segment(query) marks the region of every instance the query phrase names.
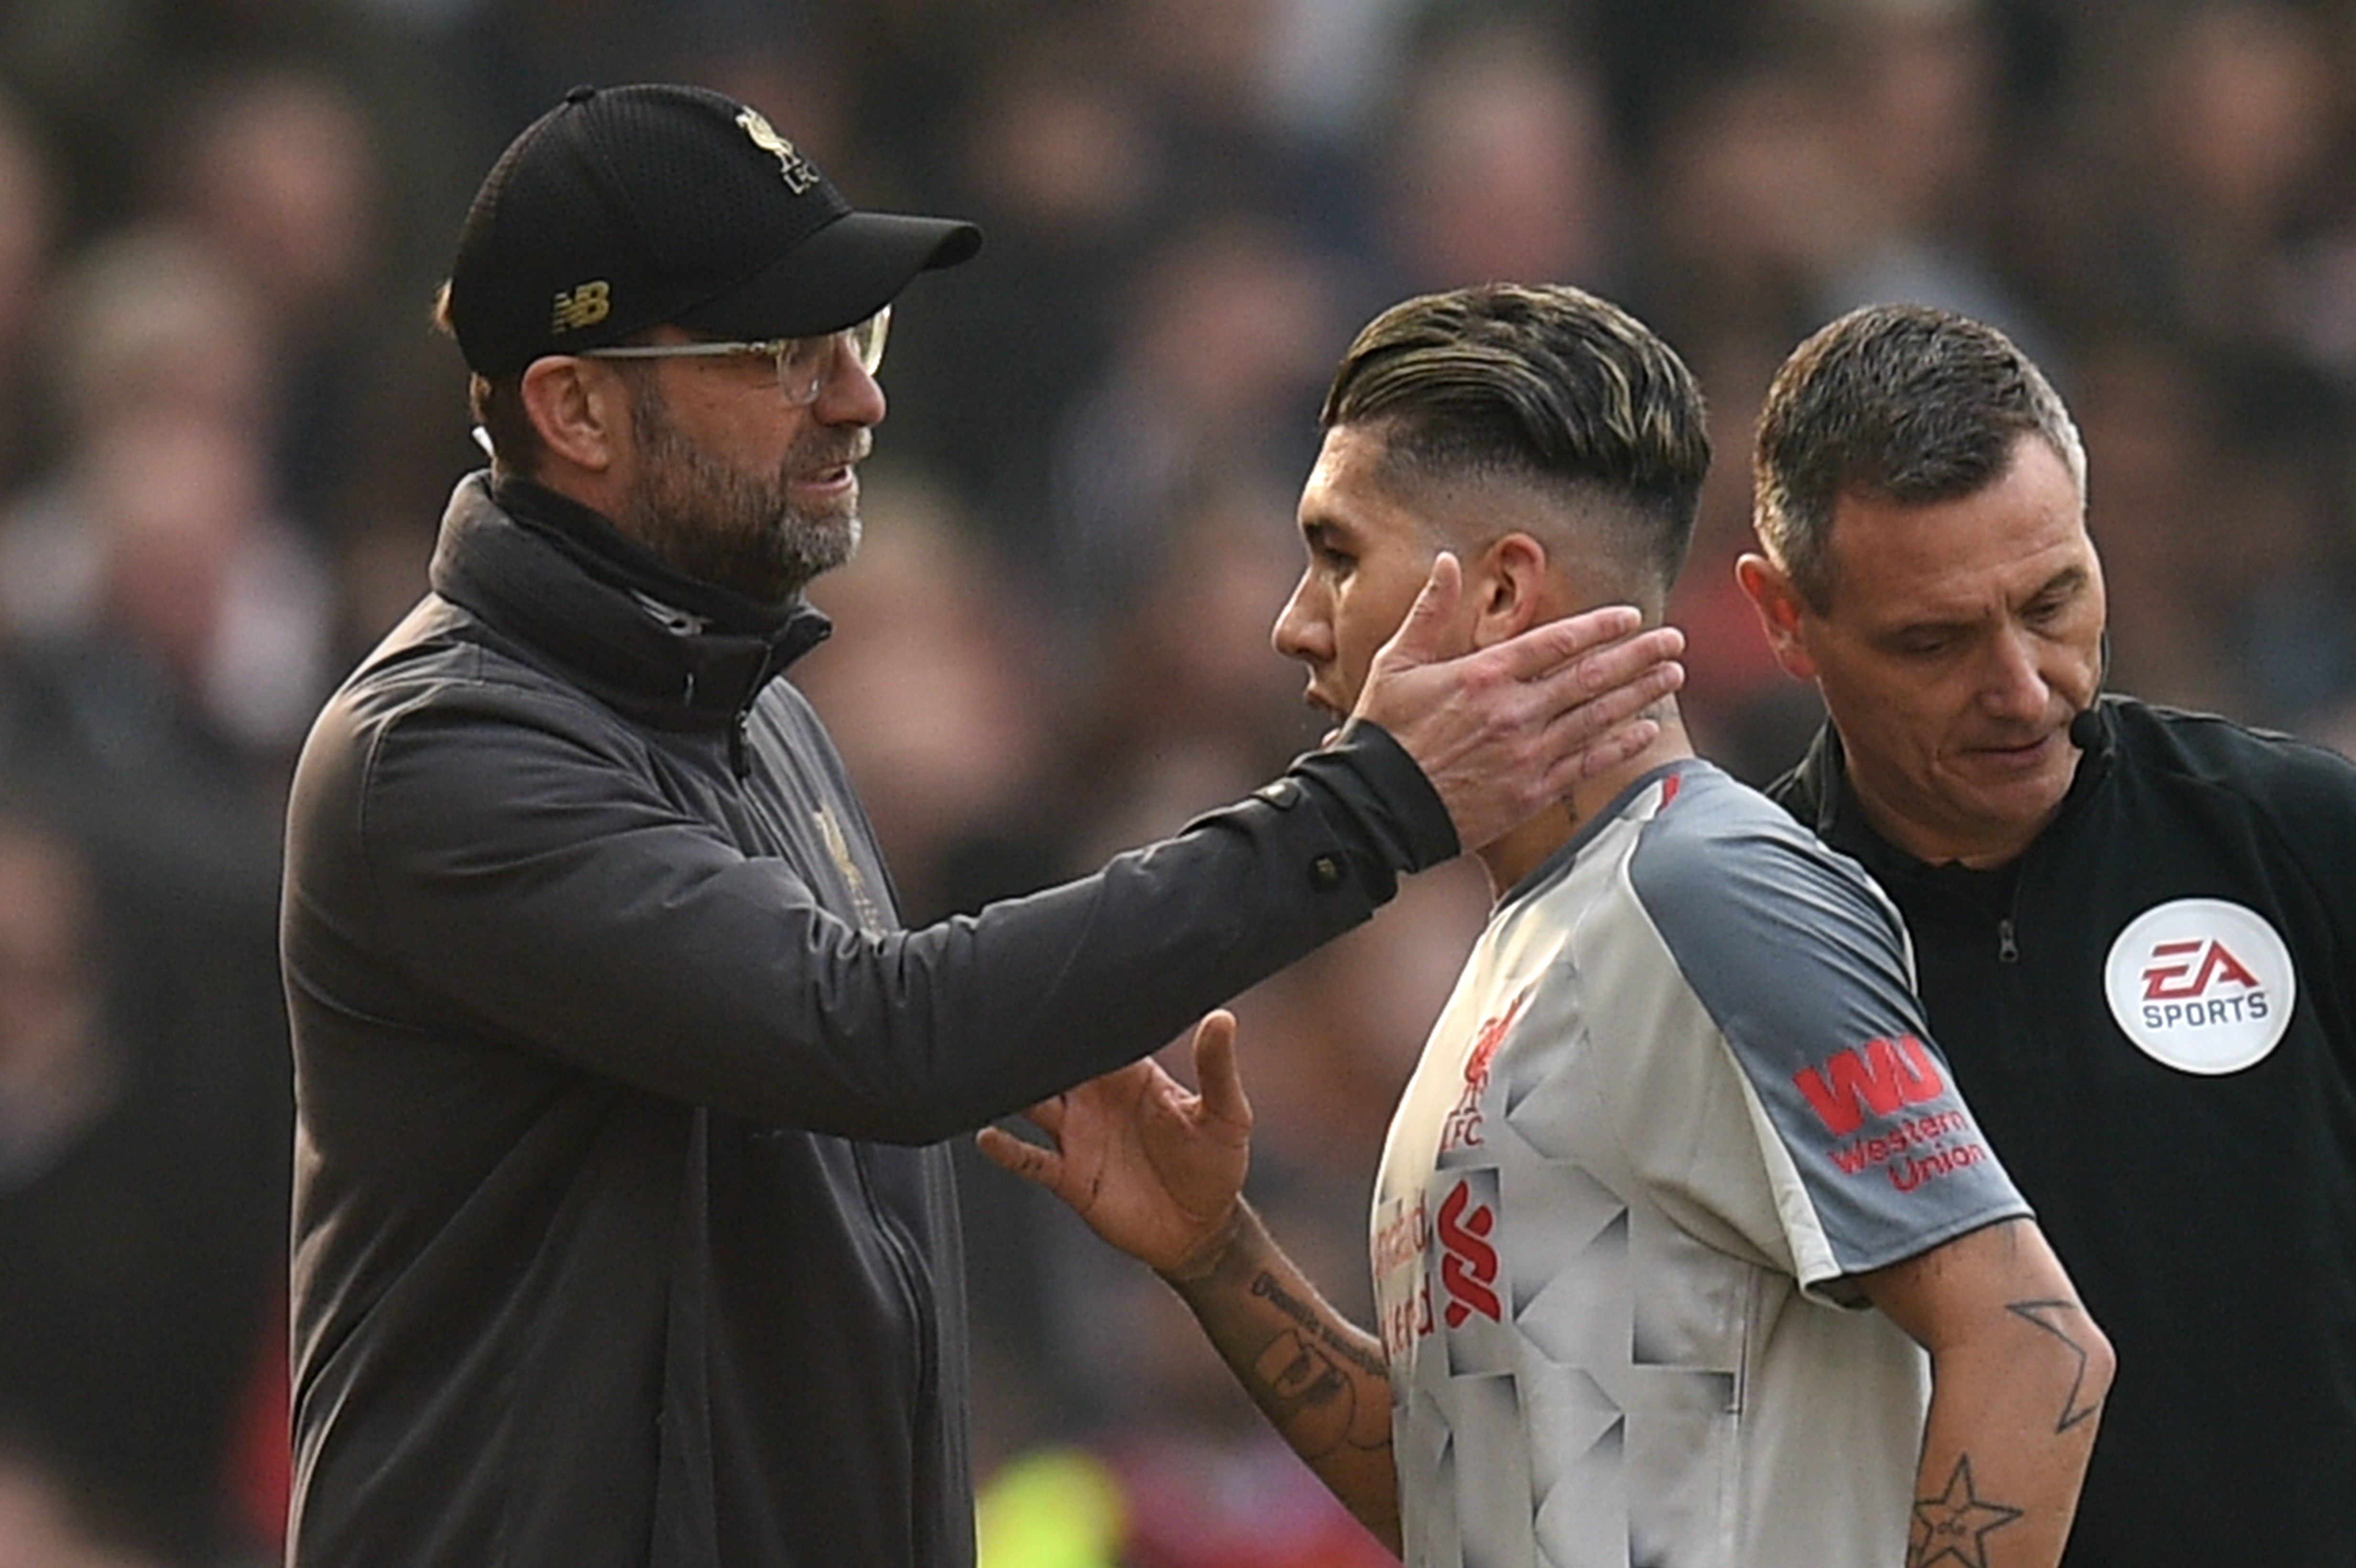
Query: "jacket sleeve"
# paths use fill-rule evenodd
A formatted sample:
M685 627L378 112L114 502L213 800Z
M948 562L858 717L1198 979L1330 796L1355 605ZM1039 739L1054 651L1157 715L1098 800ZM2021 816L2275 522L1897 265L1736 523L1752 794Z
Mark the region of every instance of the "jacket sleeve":
M289 985L313 1001L429 1031L519 1048L579 1070L760 1122L884 1141L927 1143L975 1126L1162 1046L1202 1013L1365 919L1395 891L1396 877L1452 856L1457 846L1444 809L1414 763L1383 732L1367 726L1249 796L1081 880L915 931L867 933L828 912L787 860L747 856L711 825L665 797L627 731L588 721L560 697L479 688L467 699L371 714L348 699L328 709L305 752L290 821L286 930Z

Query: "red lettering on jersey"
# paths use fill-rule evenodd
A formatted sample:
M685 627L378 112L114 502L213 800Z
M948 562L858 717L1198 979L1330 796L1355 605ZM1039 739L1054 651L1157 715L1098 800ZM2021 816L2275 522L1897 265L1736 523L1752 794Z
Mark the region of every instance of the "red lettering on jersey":
M1444 1250L1440 1275L1451 1298L1444 1311L1450 1328L1459 1328L1475 1310L1494 1321L1502 1321L1502 1307L1496 1293L1491 1288L1499 1272L1497 1251L1484 1240L1494 1226L1495 1213L1487 1204L1467 1210L1472 1199L1470 1184L1461 1180L1443 1202L1437 1216L1437 1235Z
M2254 990L2262 983L2218 941L2193 939L2156 944L2151 952L2151 961L2143 971L2145 1000L2168 1001L2187 1000L2205 994L2214 981L2226 980ZM2197 968L2190 955L2201 954Z
M1415 1341L1433 1333L1434 1325L1429 1280L1419 1280L1413 1296L1409 1299L1395 1303L1384 1316L1384 1343L1387 1354L1402 1355Z
M1920 1040L1909 1033L1894 1040L1879 1037L1837 1053L1820 1068L1805 1068L1794 1075L1794 1083L1834 1136L1846 1136L1858 1130L1868 1110L1879 1118L1895 1115L1905 1105L1938 1098L1946 1089L1937 1065Z

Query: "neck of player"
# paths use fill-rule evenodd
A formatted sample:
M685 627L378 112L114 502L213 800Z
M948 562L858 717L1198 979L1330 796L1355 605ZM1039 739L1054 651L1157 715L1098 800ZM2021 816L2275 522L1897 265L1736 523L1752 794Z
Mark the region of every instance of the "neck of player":
M1658 733L1641 752L1615 767L1577 784L1567 795L1476 852L1489 875L1493 901L1503 897L1576 836L1585 825L1612 804L1634 780L1663 765L1695 754L1673 699L1665 699L1647 713L1659 724Z

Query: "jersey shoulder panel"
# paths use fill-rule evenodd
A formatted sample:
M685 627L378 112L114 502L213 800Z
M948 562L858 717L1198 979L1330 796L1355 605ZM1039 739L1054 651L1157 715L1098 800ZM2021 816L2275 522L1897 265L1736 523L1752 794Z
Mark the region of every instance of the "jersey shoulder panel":
M1821 843L1764 796L1706 764L1687 769L1644 828L1628 859L1627 880L1649 923L1708 1018L1747 1109L1805 1285L1814 1285L1903 1260L1992 1220L2028 1211L1953 1081L1915 993L1907 933L1895 906L1858 864Z

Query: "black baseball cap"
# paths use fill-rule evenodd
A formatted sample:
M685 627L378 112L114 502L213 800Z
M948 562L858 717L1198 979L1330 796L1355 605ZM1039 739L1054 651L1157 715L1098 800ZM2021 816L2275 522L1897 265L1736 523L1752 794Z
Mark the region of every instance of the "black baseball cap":
M659 324L750 339L819 335L858 323L889 303L918 272L963 262L980 249L980 230L960 220L859 211L756 111L710 90L677 84L576 88L511 142L478 189L462 231L449 282L447 316L469 368L492 377L519 370L540 357L609 346Z

